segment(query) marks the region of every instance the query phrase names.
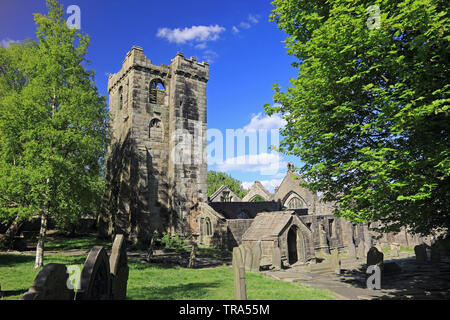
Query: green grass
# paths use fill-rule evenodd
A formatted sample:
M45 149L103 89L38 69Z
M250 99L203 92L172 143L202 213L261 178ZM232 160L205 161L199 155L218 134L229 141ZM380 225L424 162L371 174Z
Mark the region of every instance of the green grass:
M130 272L128 283L127 298L135 300L156 300L160 299L169 300L175 299L184 300L192 299L207 300L232 300L234 295L232 270L229 266L201 269L191 269L179 267L173 267L150 264L134 259L129 259ZM287 300L292 299L305 300L334 299L334 295L328 291L311 288L297 284L276 281L257 273L247 272L246 277L247 295L249 299L264 299ZM2 299L19 299L26 290L31 286L39 270L33 270L34 255L18 255L6 254L0 256L0 282L3 291L6 291L6 296ZM86 256L49 255L45 257L45 263L62 263L68 265L83 264Z
M52 237L47 240L45 244L45 249L48 250L55 251L78 250L90 250L93 246L100 245L106 248L111 248L111 241L107 240L101 240L94 237L87 236L85 237L70 238L66 237Z

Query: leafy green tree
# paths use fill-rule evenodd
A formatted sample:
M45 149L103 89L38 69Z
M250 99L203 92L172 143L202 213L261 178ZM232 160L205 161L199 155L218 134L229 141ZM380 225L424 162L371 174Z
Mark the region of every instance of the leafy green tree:
M236 179L231 177L231 175L225 173L213 171L208 171L207 177L208 189L208 197L212 195L215 191L223 185L227 186L230 190L234 192L237 196L241 198L245 196L247 192L242 186L242 182Z
M8 53L5 57L14 57L8 65L16 73L17 79L10 81L11 74L0 74L0 82L3 87L8 81L12 83L11 88L0 93L0 216L7 219L19 216L28 219L36 216L40 217L41 225L36 251L35 269L43 265L44 247L48 220L52 219L60 227L79 220L80 215L94 213L99 206L103 183L100 172L107 142L106 99L99 95L94 84L94 72L85 69L85 57L89 43L89 37L67 27L63 17L64 12L62 6L55 0L47 0L49 11L48 15L35 14L38 41L21 49L15 46L5 49ZM22 52L24 56L17 55L12 51ZM21 86L14 86L16 81Z
M413 232L425 235L450 226L449 205L450 196L449 83L449 28L448 5L444 0L391 0L361 1L339 0L333 1L273 0L274 9L271 17L288 35L285 41L289 54L299 59L292 65L300 71L285 92L275 84L274 100L280 104L273 107L265 106L267 114L281 112L288 123L282 133L285 137L280 148L286 153L299 156L305 165L299 170L312 190L323 192L326 201L335 201L338 206L336 214L356 222L375 220L383 223L383 231L399 231L400 227L407 226Z

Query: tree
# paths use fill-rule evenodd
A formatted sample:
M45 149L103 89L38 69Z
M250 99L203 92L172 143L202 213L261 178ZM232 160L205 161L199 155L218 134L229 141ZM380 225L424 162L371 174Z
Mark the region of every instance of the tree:
M449 21L446 2L437 0L327 1L275 0L271 17L288 35L285 41L289 53L299 60L292 65L300 71L285 93L275 84L274 100L280 104L273 107L265 106L267 114L281 112L288 123L282 133L286 137L281 144L281 151L300 157L304 164L299 170L310 189L323 192L325 200L337 202L335 214L359 223L372 220L383 222L380 231L399 231L402 226L407 226L411 232L427 235L438 229L446 230L450 226L449 205L450 195L449 90Z
M106 99L98 94L94 84L94 72L85 69L87 48L89 44L89 37L76 30L68 28L63 18L63 7L55 0L47 0L49 11L48 15L35 14L38 41L24 49L23 59L15 59L19 62L12 65L20 76L21 86L3 93L0 98L0 216L13 218L19 216L29 219L35 216L39 216L41 224L36 251L35 269L43 265L44 248L48 219L54 220L58 226L77 221L82 214L95 212L99 208L103 182L100 174L107 141ZM6 76L0 73L0 83L7 82Z
M227 186L231 191L241 198L245 196L246 192L242 186L242 182L236 179L231 177L232 176L221 172L212 171L208 171L207 177L208 189L208 197L212 195L215 191L223 185Z

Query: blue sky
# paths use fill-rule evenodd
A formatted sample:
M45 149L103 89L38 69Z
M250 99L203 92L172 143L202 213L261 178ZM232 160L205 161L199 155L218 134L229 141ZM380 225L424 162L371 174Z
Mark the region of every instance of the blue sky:
M129 0L125 1L87 0L60 1L66 10L70 5L78 5L81 10L81 31L90 35L91 41L88 57L90 61L89 68L96 70L96 84L101 94L107 95L107 75L118 71L127 52L135 45L142 47L147 57L155 64L169 64L179 50L188 57L194 56L201 61L207 60L210 64L210 79L207 85L208 129L214 128L222 131L225 138L225 129L257 130L263 128L271 129L280 127L283 123L281 118L277 116L270 118L264 115L262 106L267 103L273 104L273 84L277 83L285 88L289 83L289 78L296 78L297 72L291 65L295 58L287 55L283 41L286 35L277 27L275 22L268 22L272 8L270 1L256 0L244 1L240 0L218 1L177 1ZM32 13L38 12L43 13L47 12L44 0L0 0L0 44L4 46L10 41L18 41L28 38L35 38L35 26ZM263 157L269 161L279 161L279 170L270 174L264 174L257 165L234 165L228 158L223 165L209 165L209 169L222 170L244 182L244 186L248 187L252 181L258 180L271 190L280 182L286 171L286 165L289 160L300 166L297 158L268 154L268 150L257 150L256 158Z

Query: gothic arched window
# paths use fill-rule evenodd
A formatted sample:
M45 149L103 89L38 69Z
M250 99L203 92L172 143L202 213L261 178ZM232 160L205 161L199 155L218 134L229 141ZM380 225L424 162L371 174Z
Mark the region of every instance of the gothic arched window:
M162 91L166 90L165 89L164 85L161 79L155 79L151 81L149 87L149 102L155 104L157 103L158 99L157 100L158 94L158 90Z
M213 235L212 234L212 229L211 222L209 217L205 218L206 231L206 235L209 236Z
M296 209L303 208L304 206L303 201L300 199L296 197L290 199L287 206L290 209Z
M149 138L160 141L162 141L162 133L163 135L162 128L162 124L160 119L156 118L155 118L151 120L149 126Z

